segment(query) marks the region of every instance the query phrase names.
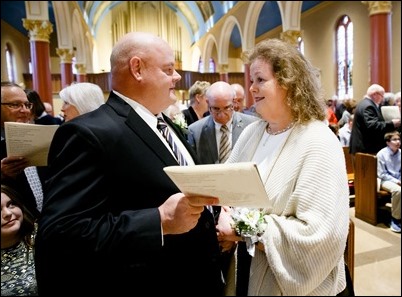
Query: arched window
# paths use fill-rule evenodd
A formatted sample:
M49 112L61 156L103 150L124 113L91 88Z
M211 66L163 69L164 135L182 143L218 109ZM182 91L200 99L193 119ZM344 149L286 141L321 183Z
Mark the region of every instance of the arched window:
M304 42L302 37L298 37L297 42L298 40L298 48L299 52L303 54L304 56Z
M202 58L200 57L199 59L198 72L203 73L204 71L204 66Z
M213 58L211 57L209 61L209 72L212 73L216 72L215 62Z
M344 15L339 20L336 27L336 49L337 71L337 92L338 98L342 99L347 97L349 98L353 98L353 83L352 79L353 67L353 24L351 20L348 16Z
M208 70L211 74L212 73L216 72L216 67L214 59L211 57L209 60L208 66ZM199 60L198 71L201 73L205 72L204 71L204 65L203 61L200 56Z
M9 43L6 43L5 50L7 73L7 77L10 82L15 82L15 78L14 75L15 71L14 62L14 58L13 53L11 47Z

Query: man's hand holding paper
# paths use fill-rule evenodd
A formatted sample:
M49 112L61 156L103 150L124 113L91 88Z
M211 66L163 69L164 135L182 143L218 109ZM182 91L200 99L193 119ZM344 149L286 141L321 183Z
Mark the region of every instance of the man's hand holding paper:
M185 195L195 195L219 197L219 205L223 205L243 207L266 207L268 202L267 194L263 185L256 165L252 162L240 162L242 163L219 164L211 164L188 166L173 166L165 167L164 170L172 180Z

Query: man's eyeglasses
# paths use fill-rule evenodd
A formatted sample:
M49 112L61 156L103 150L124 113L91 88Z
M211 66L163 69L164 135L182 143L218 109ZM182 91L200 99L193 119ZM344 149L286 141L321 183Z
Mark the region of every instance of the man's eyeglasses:
M231 104L227 106L222 108L216 107L212 107L214 106L209 107L211 112L215 114L219 114L220 112L227 113L228 113L233 110L233 104Z
M401 139L399 138L394 138L389 140L393 142L398 142L399 141L400 143Z
M1 103L1 105L5 105L9 107L10 109L15 110L19 109L23 107L30 110L33 108L33 103L27 102L23 102L25 103Z
M235 103L242 103L244 99L245 98L234 98L233 101Z

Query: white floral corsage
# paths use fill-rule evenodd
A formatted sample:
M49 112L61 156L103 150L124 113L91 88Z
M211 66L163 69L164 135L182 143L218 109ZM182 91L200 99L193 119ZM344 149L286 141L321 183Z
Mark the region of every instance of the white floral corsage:
M247 250L251 256L254 256L255 250L255 245L259 240L259 238L263 233L267 227L268 223L267 222L268 215L263 211L259 209L241 208L237 207L232 209L231 215L234 222L232 226L234 229L237 235L241 236L244 241L246 242Z
M188 129L188 126L184 116L182 113L179 113L173 116L173 123L177 125L182 131L185 134L189 133L188 132L187 127Z

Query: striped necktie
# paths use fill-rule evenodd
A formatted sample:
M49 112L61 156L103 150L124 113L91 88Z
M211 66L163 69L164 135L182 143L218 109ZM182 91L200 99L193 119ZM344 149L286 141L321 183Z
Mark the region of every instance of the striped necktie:
M36 201L37 208L41 213L43 202L43 193L42 184L39 176L37 171L37 167L35 166L29 166L31 167L26 167L24 170L28 183L31 189Z
M227 126L226 125L222 125L220 129L220 130L222 133L219 150L219 163L224 163L227 159L229 156L231 151L229 137L229 130Z
M181 153L170 132L165 121L160 117L158 117L157 128L168 142L179 164L179 165L184 166L188 165L186 160L182 154Z

